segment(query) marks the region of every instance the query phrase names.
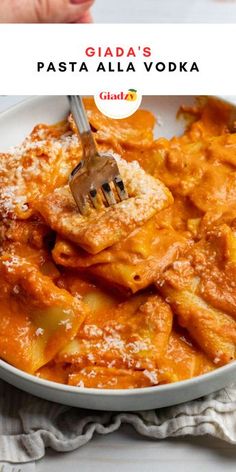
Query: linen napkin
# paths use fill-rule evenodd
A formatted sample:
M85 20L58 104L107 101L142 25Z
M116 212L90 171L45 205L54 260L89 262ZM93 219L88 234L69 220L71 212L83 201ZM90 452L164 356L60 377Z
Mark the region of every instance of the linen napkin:
M155 410L126 413L90 411L65 406L43 400L23 392L0 380L0 471L2 462L23 463L39 460L45 455L45 450L49 447L57 451L71 451L84 445L92 439L95 432L99 434L108 434L119 429L121 423L127 423L133 426L138 433L147 437L159 439L170 437L189 435L211 435L236 445L236 385L197 400L176 406Z

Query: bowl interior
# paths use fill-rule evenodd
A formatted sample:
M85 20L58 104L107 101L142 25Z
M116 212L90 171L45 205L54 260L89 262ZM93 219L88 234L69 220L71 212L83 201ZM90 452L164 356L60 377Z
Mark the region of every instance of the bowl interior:
M129 410L146 409L166 406L193 399L221 388L232 382L233 375L236 371L236 362L199 377L172 384L129 390L105 390L73 387L41 379L21 371L1 360L0 361L0 377L18 387L40 397L66 404L86 408L109 410ZM42 97L28 98L0 114L0 152L6 152L13 146L20 144L36 124L41 123L53 124L65 118L69 110L67 99L63 96ZM160 136L168 138L182 133L185 127L185 121L176 118L179 107L183 104L190 105L195 104L195 96L164 96L160 97L154 96L144 96L140 107L150 110L155 114L157 121L155 128L155 138Z

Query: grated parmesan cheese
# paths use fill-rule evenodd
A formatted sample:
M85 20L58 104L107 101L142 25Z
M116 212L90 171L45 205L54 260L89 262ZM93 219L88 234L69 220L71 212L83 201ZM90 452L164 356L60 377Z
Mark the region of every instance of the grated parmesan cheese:
M144 370L143 373L151 382L152 384L157 385L158 383L158 379L157 372L155 371Z
M35 332L36 336L40 336L44 334L44 329L39 327L40 328L37 328Z

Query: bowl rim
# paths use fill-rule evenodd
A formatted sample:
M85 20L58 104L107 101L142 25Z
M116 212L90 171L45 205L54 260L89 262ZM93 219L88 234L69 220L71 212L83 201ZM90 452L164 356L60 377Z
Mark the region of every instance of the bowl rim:
M158 392L161 394L168 392L181 390L183 388L192 387L199 384L199 382L207 382L213 379L218 379L223 374L236 370L236 362L235 360L210 372L188 379L171 383L147 387L126 389L103 389L84 387L72 386L40 378L32 374L26 372L15 367L1 359L0 360L0 378L2 378L1 373L2 369L6 371L12 375L29 383L36 384L54 391L59 391L64 393L73 394L78 393L83 395L108 396L140 396L144 394L149 395L154 393L158 394Z

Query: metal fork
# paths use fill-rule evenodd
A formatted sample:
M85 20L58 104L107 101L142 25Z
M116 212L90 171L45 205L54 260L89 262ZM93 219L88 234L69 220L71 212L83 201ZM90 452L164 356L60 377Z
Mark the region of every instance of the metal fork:
M81 213L85 214L90 201L96 209L101 208L101 202L108 206L116 204L117 202L128 198L128 194L126 190L120 174L118 166L114 157L108 154L99 154L91 130L83 103L80 96L68 96L71 112L74 120L81 140L83 152L83 158L73 170L69 178L69 185L73 196ZM102 194L105 198L101 198Z

